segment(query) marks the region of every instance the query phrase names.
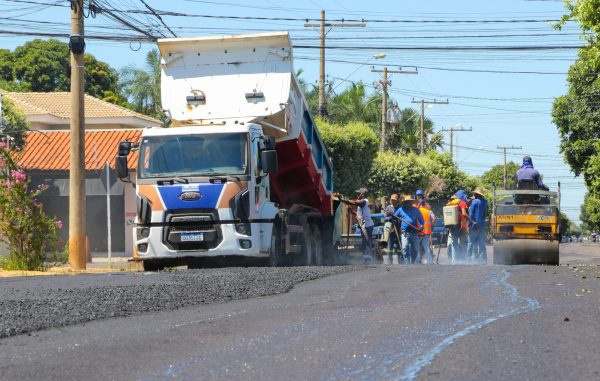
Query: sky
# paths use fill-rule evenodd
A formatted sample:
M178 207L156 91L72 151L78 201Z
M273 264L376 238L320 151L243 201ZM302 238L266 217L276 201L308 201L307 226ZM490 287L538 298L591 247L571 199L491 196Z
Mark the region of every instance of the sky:
M93 0L130 24L125 26L105 12L89 14L85 21L87 40L86 52L118 69L128 65L143 67L146 53L156 44L139 40L144 33L156 36L199 36L250 33L266 31L289 31L294 45L294 67L303 70L301 77L310 84L316 84L319 68L319 28L305 27L304 23L317 23L321 10L325 10L328 22L339 24L364 20L365 27L327 27L326 74L335 92L343 91L349 81L362 81L371 92L381 76L370 69L411 70L417 66L418 75L392 74L389 95L402 108L420 106L412 100L447 100L449 105L434 105L425 111L437 130L455 127L473 130L454 133L454 156L459 168L472 175L480 175L494 165L503 164L503 153L498 146L515 146L523 149L508 150L508 160L520 163L523 155L530 155L552 191L561 181L562 209L577 224L585 191L582 178L574 176L560 155L558 134L551 117L553 99L567 92L566 73L576 58L581 32L575 23L567 23L560 32L551 27L566 11L561 0L529 0L473 1L469 0L389 1L323 0L290 1L256 0L250 2L238 0L212 1L186 0ZM13 49L36 37L32 33L63 35L69 33L70 11L67 0L0 0L0 48ZM134 12L148 10L145 4L156 11L162 21L153 15ZM385 58L372 58L385 53Z

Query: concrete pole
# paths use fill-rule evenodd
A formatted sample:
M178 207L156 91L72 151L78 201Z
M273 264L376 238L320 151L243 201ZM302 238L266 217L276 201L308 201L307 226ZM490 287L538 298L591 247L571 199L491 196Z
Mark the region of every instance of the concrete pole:
M85 135L84 125L85 121L84 106L84 53L76 54L71 51L71 92L70 145L69 220L69 262L71 269L81 270L86 268L86 214L85 177L84 140ZM71 12L71 33L83 36L84 27L83 8L83 0L77 0Z
M387 102L388 102L387 98L388 76L388 71L386 66L383 70L382 91L382 121L381 130L380 151L384 151L386 147L387 123Z
M420 133L420 154L423 154L424 150L424 106L425 104L424 99L421 99L421 114Z
M503 181L505 191L507 188L507 182L508 178L507 169L507 150L512 149L522 149L522 147L521 146L517 147L513 146L507 147L509 146L502 146L504 147L497 146L497 149L501 149L503 150L504 158L504 181Z
M503 184L505 191L507 188L507 148L505 147L503 148L504 158L504 175Z
M325 11L321 10L320 37L320 62L319 85L319 105L318 110L319 116L323 117L327 114L326 110L325 87Z
M454 129L452 128L450 128L450 149L451 159L453 159L453 135Z

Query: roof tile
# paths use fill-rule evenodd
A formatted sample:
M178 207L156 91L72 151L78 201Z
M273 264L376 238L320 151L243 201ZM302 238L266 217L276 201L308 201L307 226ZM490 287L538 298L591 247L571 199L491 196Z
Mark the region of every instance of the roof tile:
M18 158L19 165L26 170L55 171L68 171L70 167L70 131L49 131L39 132L35 131L26 133L24 147ZM142 129L131 129L127 130L89 130L85 132L85 170L102 170L107 160L112 168L114 168L114 158L116 154L119 142L126 140L139 141L142 133ZM137 164L137 151L132 151L128 160L131 168L135 168Z
M60 118L69 119L71 106L71 101L70 92L4 92L3 95L10 99L24 112L26 116L37 115L44 115L49 114ZM106 118L135 117L162 125L161 121L125 108L99 99L85 93L85 118Z

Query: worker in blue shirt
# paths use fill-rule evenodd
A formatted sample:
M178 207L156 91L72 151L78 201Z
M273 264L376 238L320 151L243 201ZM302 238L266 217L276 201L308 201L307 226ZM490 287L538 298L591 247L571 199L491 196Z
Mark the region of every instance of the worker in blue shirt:
M483 264L487 264L486 243L486 239L485 218L488 204L481 188L477 187L472 193L473 197L468 211L469 217L468 225L469 227L467 251L467 260L476 263Z
M419 209L414 206L415 199L410 195L406 195L403 197L402 206L393 214L396 218L401 220L401 228L402 232L401 236L402 246L402 251L404 263L415 263L418 255L418 247L419 241L418 232L422 229L424 222L422 215Z
M515 179L518 185L520 180L534 180L539 188L540 189L548 191L549 189L543 182L539 173L533 166L532 160L530 156L524 156L523 159L523 163L520 169L516 171Z

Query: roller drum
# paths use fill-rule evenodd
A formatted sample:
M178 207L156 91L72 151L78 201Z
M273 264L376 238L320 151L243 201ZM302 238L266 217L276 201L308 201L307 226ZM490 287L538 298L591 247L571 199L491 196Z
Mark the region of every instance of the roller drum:
M525 264L534 264L559 265L559 241L528 239L513 239L511 240L498 240L493 243L493 250L494 264L510 265Z

